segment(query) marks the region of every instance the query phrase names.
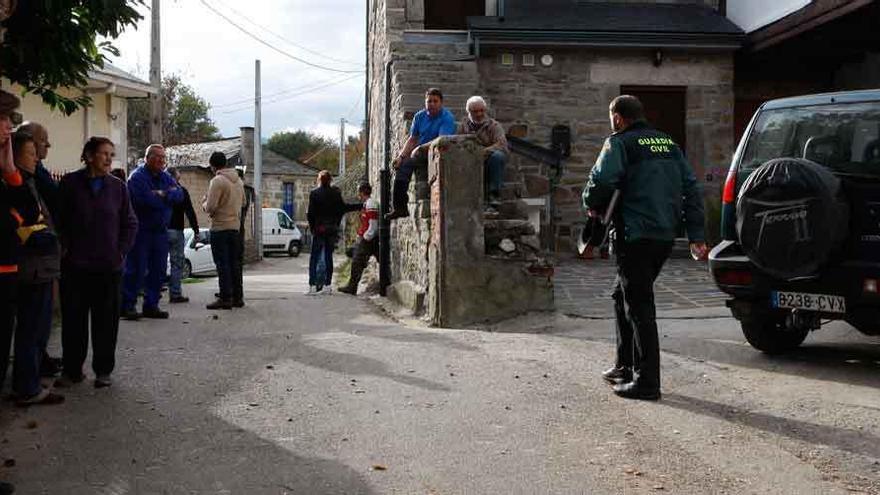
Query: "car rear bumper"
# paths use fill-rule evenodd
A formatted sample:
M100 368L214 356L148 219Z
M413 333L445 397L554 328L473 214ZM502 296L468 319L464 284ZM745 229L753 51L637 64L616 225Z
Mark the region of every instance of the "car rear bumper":
M762 272L754 266L735 241L724 241L712 250L709 257L709 265L710 271L719 289L735 299L748 301L754 305L771 307L771 294L775 291L780 291L843 296L846 300L847 314L821 313L822 318L841 319L853 314L873 313L880 311L880 294L866 291L866 280L880 280L880 264L851 261L840 263L815 277L792 280L782 280L774 278ZM739 320L737 309L728 304Z

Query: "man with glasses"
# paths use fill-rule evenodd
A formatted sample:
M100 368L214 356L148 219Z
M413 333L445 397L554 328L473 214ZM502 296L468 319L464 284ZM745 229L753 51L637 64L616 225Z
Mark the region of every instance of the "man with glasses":
M165 170L166 155L164 147L158 144L152 144L147 149L145 155L145 163L134 170L129 177L128 185L132 206L138 219L138 230L134 246L127 256L123 282L123 296L121 317L128 320L137 320L141 318L168 319L169 313L160 309L158 305L160 299L161 285L166 272L169 246L168 231L174 205L181 203L184 199L184 194L178 184ZM145 289L142 314L136 311L137 298L141 288Z

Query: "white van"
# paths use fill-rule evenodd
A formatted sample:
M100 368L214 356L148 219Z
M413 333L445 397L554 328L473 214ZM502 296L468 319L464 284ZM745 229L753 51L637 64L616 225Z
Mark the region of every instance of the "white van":
M295 257L299 255L302 247L302 233L297 227L284 210L276 208L262 208L262 233L263 253L286 253L288 256Z

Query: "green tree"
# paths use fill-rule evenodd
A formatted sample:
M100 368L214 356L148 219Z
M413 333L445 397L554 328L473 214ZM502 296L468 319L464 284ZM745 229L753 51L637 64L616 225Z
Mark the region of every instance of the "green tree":
M162 121L164 144L168 146L221 139L218 129L208 115L210 107L206 100L197 94L193 88L183 82L179 75L174 74L164 78L162 85L163 110ZM150 108L149 99L130 100L128 112L128 134L130 150L141 151L149 144L149 128Z
M326 169L334 172L338 170L338 146L332 141L324 137L302 130L292 132L288 131L275 133L268 139L267 148L287 158L305 163L317 168Z
M89 70L103 67L108 54L119 55L118 50L108 41L98 42L99 37L116 39L126 27L135 27L141 16L135 8L143 4L143 0L19 0L16 12L1 24L6 29L0 49L0 75L21 86L27 92L41 97L46 104L68 115L90 104L90 98L84 95L70 98L56 92L64 88L82 88L87 86Z

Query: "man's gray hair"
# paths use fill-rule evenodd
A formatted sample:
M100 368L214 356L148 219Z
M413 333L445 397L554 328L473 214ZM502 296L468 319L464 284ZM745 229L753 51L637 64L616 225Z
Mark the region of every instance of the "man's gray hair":
M164 149L164 146L160 144L151 144L146 148L144 156L145 159L149 158L152 152L157 149Z
M465 107L466 111L470 112L473 105L480 104L485 108L488 109L488 106L485 100L480 96L471 96L467 101Z

